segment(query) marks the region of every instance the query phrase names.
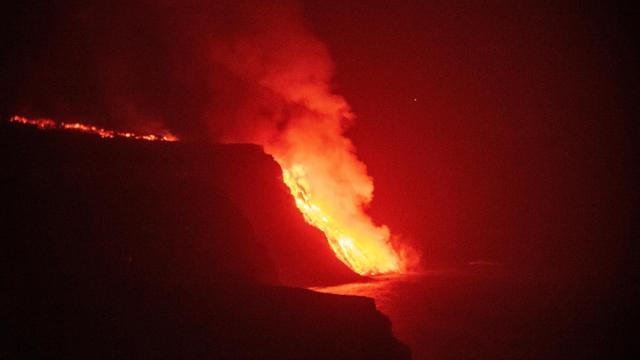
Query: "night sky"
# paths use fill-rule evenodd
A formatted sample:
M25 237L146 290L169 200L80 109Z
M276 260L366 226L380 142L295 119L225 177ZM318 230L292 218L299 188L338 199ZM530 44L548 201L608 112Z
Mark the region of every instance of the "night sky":
M138 130L165 128L186 139L219 139L236 126L237 113L258 98L257 112L263 111L270 99L214 61L209 45L250 32L269 32L269 23L286 33L288 26L323 43L332 59L333 77L329 80L332 91L345 97L357 118L348 132L375 183L375 197L369 213L422 253L425 266L483 260L531 270L554 269L571 276L594 275L603 282L619 273L630 250L637 197L634 187L637 132L632 116L637 110L637 49L631 39L633 12L623 6L546 3L493 3L410 1L325 1L281 2L270 5L230 1L222 2L188 1L175 6L171 1L109 2L60 1L53 3L23 1L3 9L2 117L17 114L83 121L114 128Z

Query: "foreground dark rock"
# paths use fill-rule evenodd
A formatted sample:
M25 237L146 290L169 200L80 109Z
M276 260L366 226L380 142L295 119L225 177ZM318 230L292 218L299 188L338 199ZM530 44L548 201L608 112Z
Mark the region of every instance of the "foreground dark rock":
M2 230L3 250L0 259L4 281L0 316L9 332L8 345L1 350L0 358L257 358L319 358L380 359L409 358L408 349L392 337L389 320L376 310L372 299L321 294L306 290L277 286L279 272L257 232L270 225L248 219L269 212L283 216L286 194L274 195L268 177L263 187L259 164L244 161L262 156L255 147L206 145L208 153L194 145L104 140L81 134L37 131L5 124L0 133L4 202ZM301 256L284 243L277 244L291 257ZM255 214L248 214L241 209L249 203ZM283 228L292 227L283 219ZM277 203L275 212L268 207ZM258 200L263 194L269 201Z
M308 290L270 286L227 284L187 284L160 287L136 282L113 283L99 277L91 287L48 278L47 287L14 296L10 301L4 321L11 334L8 348L3 349L7 358L62 358L69 359L104 358L201 359L402 359L409 358L408 350L391 336L389 320L375 310L373 300L366 298L320 294Z

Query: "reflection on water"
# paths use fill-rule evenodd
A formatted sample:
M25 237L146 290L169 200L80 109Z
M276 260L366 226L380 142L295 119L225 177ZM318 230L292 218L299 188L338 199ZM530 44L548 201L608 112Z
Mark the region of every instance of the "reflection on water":
M421 290L425 287L426 279L433 277L446 277L446 271L432 271L430 272L409 274L377 276L366 282L351 283L334 286L309 288L312 290L320 292L345 295L363 296L373 298L379 311L391 318L393 334L412 349L414 359L425 358L421 353L420 338L424 331L424 322L427 318L424 307L421 303Z
M418 295L426 277L443 276L443 271L434 271L426 273L421 273L377 276L365 282L351 283L334 286L324 287L314 287L310 289L320 292L344 295L364 296L375 299L377 309L392 318L394 333L399 336L398 327L403 328L406 324L402 321L398 321L406 317L410 318L414 317L416 308L407 308L411 299L409 298Z
M414 359L499 359L508 358L531 359L566 358L591 358L595 354L608 353L607 343L601 340L611 335L605 332L609 324L605 315L609 306L602 306L603 298L597 287L590 283L579 283L570 278L566 280L555 275L529 274L515 274L500 266L486 266L481 264L467 266L456 270L436 271L414 274L376 277L370 281L337 286L311 288L316 291L335 294L364 296L373 298L378 309L391 319L394 335L411 348Z

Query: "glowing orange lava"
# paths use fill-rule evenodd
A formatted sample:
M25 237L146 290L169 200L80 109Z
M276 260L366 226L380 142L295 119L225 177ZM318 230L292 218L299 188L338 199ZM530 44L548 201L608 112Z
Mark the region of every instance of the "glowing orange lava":
M162 135L151 134L141 135L131 132L124 132L104 129L95 126L78 123L57 122L51 119L41 118L43 119L30 119L20 116L13 116L8 120L11 122L26 124L35 126L41 129L61 129L81 132L95 134L103 138L115 138L119 137L150 141L177 141L178 138L169 133Z
M363 164L352 154L343 151L343 147L335 147L332 154L328 148L325 152L307 149L304 151L287 153L276 147L265 146L265 151L273 156L282 169L284 183L288 186L298 208L307 222L324 233L332 249L340 260L358 274L365 275L372 275L398 272L402 271L403 261L390 244L390 232L386 226L376 226L363 210L363 206L370 201L373 188L371 180L367 175ZM162 135L141 135L130 132L109 130L86 124L59 122L49 119L30 119L20 116L13 116L8 121L36 126L41 129L60 129L95 134L103 138L126 138L151 141L178 141L177 137L170 134ZM327 170L337 166L342 169L338 173ZM331 159L341 159L334 164ZM299 150L305 147L297 146Z
M362 211L359 205L351 209L348 199L341 199L337 193L320 199L313 192L313 185L329 179L323 179L316 177L311 181L304 166L300 164L295 164L289 167L283 166L282 162L278 161L282 168L284 182L289 188L297 206L307 222L323 232L337 257L355 272L361 275L374 275L401 271L401 260L389 243L390 232L386 226L376 227Z

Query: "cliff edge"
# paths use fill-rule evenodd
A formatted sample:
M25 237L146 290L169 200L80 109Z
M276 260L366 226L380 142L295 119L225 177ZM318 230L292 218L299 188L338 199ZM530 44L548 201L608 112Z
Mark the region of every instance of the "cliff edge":
M0 354L9 358L248 358L408 359L410 351L393 337L388 319L376 310L372 299L324 294L277 285L283 276L275 253L283 252L301 263L314 247L296 249L295 244L276 238L282 233L300 234L295 228L311 228L299 220L289 219L296 211L282 185L277 185L277 166L253 146L146 142L101 138L84 134L38 130L4 123L0 129L3 186L2 271L5 276L1 314L10 333L8 345ZM328 271L310 282L345 281L356 275L331 271L332 262L326 262L321 252L313 265L329 264ZM300 274L314 269L301 267ZM294 269L295 261L284 265Z

